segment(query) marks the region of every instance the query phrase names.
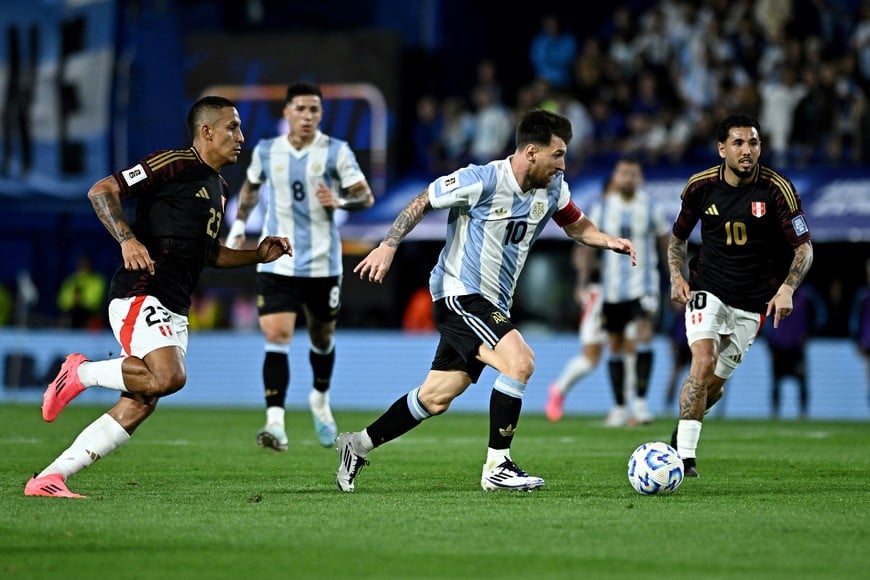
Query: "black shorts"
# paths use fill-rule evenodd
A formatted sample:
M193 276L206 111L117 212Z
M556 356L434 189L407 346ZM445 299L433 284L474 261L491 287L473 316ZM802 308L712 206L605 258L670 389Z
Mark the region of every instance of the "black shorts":
M476 383L486 365L477 358L480 345L484 344L493 349L502 337L515 328L507 314L479 295L456 296L437 300L433 305L434 320L441 337L430 370L446 371L461 370L468 374L472 383Z
M303 308L319 321L329 322L337 320L341 305L341 276L313 278L283 276L270 273L258 273L256 278L258 311L260 315L284 312L302 312Z
M604 302L602 305L602 325L608 333L624 333L628 324L637 318L648 315L641 304L641 299L636 299L628 301L615 303Z

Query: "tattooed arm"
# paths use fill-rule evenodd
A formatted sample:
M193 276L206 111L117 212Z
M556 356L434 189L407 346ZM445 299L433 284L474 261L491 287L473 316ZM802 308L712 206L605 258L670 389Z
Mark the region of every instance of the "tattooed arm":
M389 270L398 246L404 238L422 219L431 209L432 209L427 189L422 192L412 199L396 218L390 230L384 240L373 250L354 268L354 272L359 274L361 279L367 279L372 282L381 283Z
M147 270L150 274L154 273L155 266L147 249L136 238L130 226L126 220L120 198L120 188L113 175L100 180L93 185L87 194L96 214L104 226L114 238L120 244L124 261L124 265L127 270Z
M813 262L813 248L811 242L807 241L795 248L795 254L787 275L784 281L774 296L768 303L767 316L774 312L774 328L778 327L780 321L791 313L793 309L793 293L803 281Z
M677 236L671 235L668 243L667 254L667 258L670 282L671 286L671 300L675 301L681 304L686 304L690 298L690 290L689 285L683 274L688 251L688 241L679 239Z

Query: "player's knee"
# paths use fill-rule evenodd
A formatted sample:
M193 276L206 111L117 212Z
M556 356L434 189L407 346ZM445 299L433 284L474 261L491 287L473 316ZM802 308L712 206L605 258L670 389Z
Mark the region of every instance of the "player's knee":
M455 397L449 394L443 393L438 393L433 395L420 402L423 404L430 416L436 416L444 413L449 409L450 405Z
M184 369L180 368L172 371L163 373L159 376L155 376L154 385L155 395L160 397L170 395L179 391L186 385L186 373Z
M508 368L505 374L524 383L528 383L535 370L535 359L533 353L528 353L515 357L508 362Z

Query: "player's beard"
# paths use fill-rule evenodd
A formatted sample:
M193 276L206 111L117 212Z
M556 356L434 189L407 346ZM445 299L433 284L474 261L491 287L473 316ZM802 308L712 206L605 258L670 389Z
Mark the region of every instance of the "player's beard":
M739 164L735 164L730 167L732 171L737 178L741 180L746 179L750 177L754 174L756 164L754 161L747 170L742 170Z

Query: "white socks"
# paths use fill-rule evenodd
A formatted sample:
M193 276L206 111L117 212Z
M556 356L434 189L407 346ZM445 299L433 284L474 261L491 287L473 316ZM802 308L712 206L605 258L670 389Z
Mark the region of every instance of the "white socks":
M103 414L81 432L69 448L63 452L47 467L37 477L58 473L66 479L105 456L128 441L130 436L119 423L107 414Z
M594 368L591 362L586 356L581 354L576 356L569 360L555 384L557 391L563 395L567 394L577 382L590 373Z
M124 358L118 358L100 361L93 361L83 362L78 368L78 378L85 387L90 387L97 386L113 390L125 392L129 392L125 385L123 380L122 365Z
M266 421L267 425L276 425L283 429L285 425L285 408L278 406L269 406L266 411Z
M510 449L499 449L487 448L487 457L485 463L486 467L494 467L504 462L505 460L510 459Z
M677 451L681 458L695 458L697 445L699 440L702 426L702 422L695 420L685 420L681 419L678 424L677 439Z

